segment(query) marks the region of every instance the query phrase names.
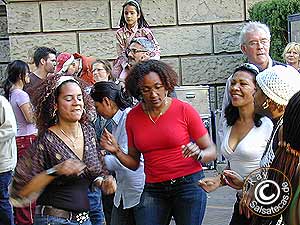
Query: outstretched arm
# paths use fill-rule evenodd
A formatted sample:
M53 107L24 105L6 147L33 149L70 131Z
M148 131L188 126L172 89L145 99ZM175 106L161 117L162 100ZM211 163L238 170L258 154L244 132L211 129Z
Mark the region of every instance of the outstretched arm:
M104 131L100 141L100 144L103 148L111 153L116 156L123 165L130 169L135 170L139 168L140 160L140 154L135 148L131 147L128 148L128 154L125 154L118 145L116 140L112 134L105 129L104 130Z

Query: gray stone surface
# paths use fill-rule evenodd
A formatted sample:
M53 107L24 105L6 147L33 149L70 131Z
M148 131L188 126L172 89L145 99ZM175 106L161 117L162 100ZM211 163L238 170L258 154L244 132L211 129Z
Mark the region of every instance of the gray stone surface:
M243 1L239 0L222 1L210 0L189 0L188 2L185 0L178 0L178 12L179 24L207 23L210 22L234 21L239 21L244 20L244 6Z
M209 56L204 56L189 58L182 58L181 62L182 64L182 84L185 85L210 84L208 83L224 83L233 71L239 64L243 62L242 54L238 54L236 55L231 55Z
M109 12L109 5L107 1L100 0L102 1L56 1L50 2L52 1L41 2L41 9L42 13L43 27L44 31L56 31L79 30L102 29L109 28L109 22L108 18Z
M114 31L103 31L101 32L88 32L80 33L79 36L80 52L85 55L93 56L98 58L107 59L112 59L117 57L115 33Z
M24 60L27 58L27 54L28 50L35 46L42 46L53 47L57 49L55 50L62 52L62 51L66 51L72 53L77 52L78 50L76 46L76 34L74 33L58 33L56 34L44 34L26 35L10 36L10 43L11 59L20 59Z
M7 18L4 16L0 16L0 38L4 37L8 37L7 28L8 30L7 23Z
M40 32L40 20L39 7L38 3L32 2L25 2L23 3L15 3L9 4L7 5L8 27L8 32L11 33L35 32Z
M206 25L204 26L183 27L179 27L157 28L153 29L153 32L161 47L161 52L162 56L186 55L193 54L199 54L210 53L212 52L211 37L211 27Z
M9 40L0 40L0 62L9 62L10 58L9 53L10 55L9 46Z
M169 65L175 70L179 77L179 85L180 83L180 79L181 81L179 69L180 68L179 65L179 58L162 58L161 60Z
M263 1L261 0L246 0L246 19L249 20L249 10L255 3Z
M167 25L176 25L176 1L174 0L143 0L141 6L142 10L144 14L144 16L146 20L149 24L150 26ZM119 21L121 17L122 9L122 5L123 5L125 1L123 0L111 0L112 27L113 26L115 28L119 28Z
M234 23L236 24L219 24L213 25L214 45L214 51L215 53L228 52L236 52L240 51L240 43L239 38L240 32L243 26L243 23L237 23L239 24Z
M0 93L1 91L2 85L4 80L6 77L6 71L5 73L7 65L8 64L0 64Z

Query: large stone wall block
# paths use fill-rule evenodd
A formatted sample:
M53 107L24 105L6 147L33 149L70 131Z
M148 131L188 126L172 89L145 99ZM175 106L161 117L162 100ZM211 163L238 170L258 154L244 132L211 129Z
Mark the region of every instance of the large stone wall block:
M207 25L204 26L172 27L162 29L160 28L153 29L154 34L157 39L160 46L162 55L165 56L186 55L193 54L199 54L210 53L212 52L211 33L211 27Z
M179 78L179 84L180 82L180 73L179 58L161 58L161 62L162 61L172 67L172 69L174 69L177 74Z
M244 24L242 23L238 23L236 24L219 24L213 25L214 43L214 47L215 53L228 52L235 52L240 51L240 43L239 39L240 31L241 31Z
M148 22L150 26L171 25L176 25L176 1L174 0L146 0L142 1L141 6L144 16L147 22ZM119 28L119 22L121 17L122 9L122 5L124 4L125 0L111 0L111 6L112 24L113 28Z
M7 22L7 18L4 16L0 16L0 38L7 37L8 37L8 32L7 34L8 29Z
M43 27L44 31L56 31L79 30L104 29L109 28L109 6L108 1L104 0L98 1L63 1L43 2L41 3L43 23Z
M97 58L106 59L113 59L117 57L116 44L115 36L114 31L103 31L101 32L87 32L81 33L79 34L80 52L85 55L89 56L93 56Z
M76 34L74 33L61 33L57 34L44 34L28 35L10 36L10 51L11 59L16 59L27 60L28 49L29 50L31 49L35 46L45 46L55 48L57 51L62 52L64 51L72 53L77 52L76 38Z
M189 57L183 58L181 59L182 71L182 81L183 85L193 85L204 84L221 83L225 83L227 78L231 75L235 68L243 62L242 54L235 55L227 55L211 56Z
M7 4L8 29L9 34L10 33L15 33L34 32L40 32L40 18L39 7L38 3L32 2L23 2L21 3L13 3Z
M9 40L0 40L0 62L9 62L10 60L10 53L9 44Z
M217 0L189 0L188 2L185 0L178 0L178 10L179 24L183 24L206 23L212 22L235 21L240 21L244 20L244 1L238 0L223 1Z

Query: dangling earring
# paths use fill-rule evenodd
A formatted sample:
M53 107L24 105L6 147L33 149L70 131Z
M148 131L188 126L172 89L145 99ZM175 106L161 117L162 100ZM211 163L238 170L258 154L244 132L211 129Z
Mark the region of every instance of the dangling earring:
M54 118L58 115L56 115L57 109L54 109L53 113L52 114L52 118Z
M263 104L262 103L262 107L265 111L269 106L269 101L267 98Z

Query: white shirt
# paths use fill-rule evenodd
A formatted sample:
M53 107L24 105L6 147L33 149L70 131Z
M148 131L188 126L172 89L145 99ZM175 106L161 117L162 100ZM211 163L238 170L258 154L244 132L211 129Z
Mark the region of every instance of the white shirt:
M229 146L229 137L231 132L232 126L227 126L224 130L224 139L221 146L221 152L230 163L230 169L235 171L241 175L244 178L250 174L254 170L260 167L260 161L263 154L269 138L272 132L273 124L271 120L266 117L261 118L262 123L260 127L254 126L244 138L239 142L234 151Z
M142 194L145 182L144 165L143 161L140 162L139 168L135 171L129 169L122 165L116 157L112 155L106 155L104 159L106 165L109 170L115 171L116 175L117 184L117 188L114 199L114 205L119 208L121 197L123 202L123 207L124 209L133 207L139 203L141 195ZM120 147L124 153L128 154L128 146L127 135L125 125L127 115L131 108L128 108L123 111L119 110L117 112L113 117L112 128L112 133L116 139Z

